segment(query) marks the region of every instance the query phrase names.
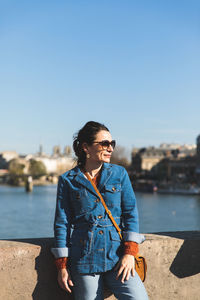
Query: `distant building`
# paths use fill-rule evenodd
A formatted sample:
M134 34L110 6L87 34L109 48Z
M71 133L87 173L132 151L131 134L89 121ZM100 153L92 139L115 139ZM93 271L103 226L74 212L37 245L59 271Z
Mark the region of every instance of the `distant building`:
M1 152L0 155L0 169L8 169L9 161L13 159L15 159L19 157L18 153L15 151L3 151L5 152Z
M71 156L72 152L72 150L70 146L65 146L64 151L63 155L64 154L66 156Z
M159 162L167 159L169 160L170 159L174 160L187 157L191 157L195 156L196 152L196 145L188 145L170 144L166 144L162 143L158 148L151 146L153 147L141 148L134 148L132 152L132 168L136 171L151 171Z
M58 158L50 157L37 157L39 156L33 158L36 159L34 160L41 161L45 166L48 174L60 174L72 168L74 164L74 160L70 157L56 157Z
M47 173L49 174L53 173L57 173L57 159L52 157L44 156L44 155L42 156L34 156L33 158L34 160L42 162L46 168Z
M149 171L162 160L167 157L170 157L171 153L171 151L167 149L157 148L156 148L152 146L152 147L137 149L139 148L134 148L132 152L132 162L131 164L133 169L137 172L145 171Z
M196 181L196 174L199 174L199 179L200 177L200 135L197 139L197 146L195 145L164 144L162 144L157 148L153 147L141 148L134 148L132 152L132 159L131 170L137 173L146 172L156 177L160 180L164 179L173 180L179 179L181 178L190 181ZM196 158L199 157L199 159Z
M60 174L72 168L75 164L75 162L71 155L71 147L67 146L64 148L64 152L62 155L60 146L54 146L53 148L53 152L52 156L50 156L44 153L41 155L38 154L33 156L33 160L34 159L38 161L41 161L45 166L48 174Z
M61 156L61 150L60 146L54 146L53 149L53 156Z
M72 156L71 146L66 146L62 155L61 151L60 146L54 146L53 149L53 153L52 155L48 155L43 152L43 150L42 145L40 145L38 153L34 154L23 155L19 155L16 151L5 151L0 153L0 169L4 170L1 175L7 174L6 169L7 171L9 167L9 163L13 160L14 160L19 164L24 165L23 173L26 175L29 174L29 168L31 159L42 162L46 168L47 174L56 174L58 175L74 167L76 163Z
M43 149L42 143L41 145L40 143L38 155L41 156L44 154Z

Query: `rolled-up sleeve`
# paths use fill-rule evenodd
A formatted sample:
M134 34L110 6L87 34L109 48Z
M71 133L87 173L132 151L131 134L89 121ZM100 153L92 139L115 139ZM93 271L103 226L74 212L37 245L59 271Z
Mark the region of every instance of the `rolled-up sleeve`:
M140 234L139 231L139 219L137 205L136 198L127 172L124 168L123 171L121 185L122 183L122 191L121 193L122 197L121 201L122 209L123 231L122 232L123 240L126 241L133 241L139 244L143 242L145 239L144 235Z
M52 250L51 251L55 257L55 258L64 257L68 257L68 242L70 234L70 229L71 225L70 218L70 213L68 197L67 185L64 179L60 175L57 188L56 210L55 215L54 225L55 247L50 249Z

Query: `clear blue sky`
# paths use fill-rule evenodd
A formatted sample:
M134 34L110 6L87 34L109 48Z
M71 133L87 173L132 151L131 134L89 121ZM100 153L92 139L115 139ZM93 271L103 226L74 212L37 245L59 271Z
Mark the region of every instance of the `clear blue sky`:
M107 125L117 142L130 150L132 146L139 147L173 142L194 144L200 129L200 1L188 0L137 0L85 1L0 0L0 151L15 150L20 153L35 153L42 143L45 152L51 153L53 145L72 145L72 135L88 120L100 121Z

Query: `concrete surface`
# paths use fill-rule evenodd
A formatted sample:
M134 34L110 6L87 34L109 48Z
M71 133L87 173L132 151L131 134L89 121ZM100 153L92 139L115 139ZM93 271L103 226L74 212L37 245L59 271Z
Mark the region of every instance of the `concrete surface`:
M173 232L153 234L146 234L146 241L140 247L140 253L146 257L148 266L147 278L145 282L145 286L148 292L150 300L200 300L200 231L195 232ZM0 300L65 300L73 298L58 287L57 280L56 269L53 262L53 258L50 252L50 248L54 240L47 237L43 239L32 239L11 241L4 240L0 241ZM107 290L104 295L107 300L116 299Z

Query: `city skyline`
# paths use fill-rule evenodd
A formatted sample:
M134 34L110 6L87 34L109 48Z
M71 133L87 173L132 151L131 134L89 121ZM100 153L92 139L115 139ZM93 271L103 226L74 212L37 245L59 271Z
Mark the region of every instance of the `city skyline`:
M14 149L15 148L11 149L3 150L3 152L0 148L0 154L2 153L11 152L15 152L19 155L44 155L51 156L56 155L54 148L59 148L59 155L66 155L66 148L70 149L69 150L69 152L67 155L73 156L75 155L73 149L74 148L70 145L65 145L62 147L59 145L52 145L51 150L50 152L45 151L45 149L44 145L40 144L39 146L38 144L38 149L34 152L21 153ZM119 147L123 147L123 150L129 155L131 155L131 152L137 149L146 149L150 148L161 149L172 149L170 150L177 149L185 149L192 150L196 149L197 145L195 144L187 144L169 143L161 143L161 144L157 146L152 144L153 145L138 147L134 147L130 149L127 148L122 145L117 145L116 148L119 146Z
M14 1L1 3L0 15L1 19L0 29L1 51L0 62L1 66L0 75L1 82L0 97L1 112L0 151L14 150L20 153L36 153L41 143L46 153L51 153L53 145L59 145L62 150L66 144L72 146L73 136L88 120L103 122L110 130L113 138L117 140L117 144L124 147L130 151L134 147L158 146L162 143L196 144L196 139L200 132L199 112L200 108L199 94L200 90L200 54L199 23L200 1L170 1L166 3L156 0L151 3L147 0L138 2L126 1L122 3L101 1L101 3L90 1L64 2L37 1L32 2Z

